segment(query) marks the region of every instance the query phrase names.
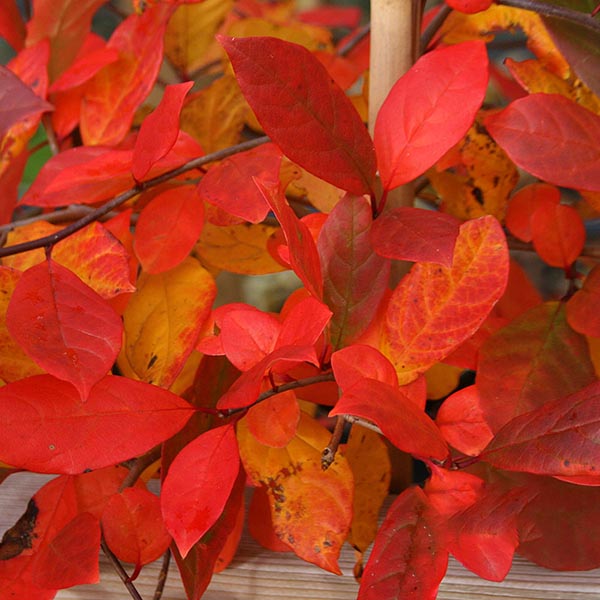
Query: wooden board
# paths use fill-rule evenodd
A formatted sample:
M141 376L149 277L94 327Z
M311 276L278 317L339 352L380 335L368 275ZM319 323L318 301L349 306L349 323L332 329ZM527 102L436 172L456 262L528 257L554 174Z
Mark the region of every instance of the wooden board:
M262 549L248 537L244 536L237 556L229 568L214 577L203 599L210 600L350 600L356 597L358 587L351 575L354 559L353 550L345 547L339 563L345 575L337 576L325 572L299 559L290 553L275 553ZM600 569L586 572L568 573L555 572L537 567L517 557L509 575L503 583L488 582L477 577L452 560L437 597L441 600L600 600ZM24 510L28 500L50 477L23 473L12 476L0 486L0 533L13 524ZM101 582L96 585L80 586L60 591L55 597L59 600L127 600L131 597L111 567L102 559ZM145 567L135 586L145 600L152 600L160 565L154 564ZM176 567L172 565L163 596L164 600L185 600Z

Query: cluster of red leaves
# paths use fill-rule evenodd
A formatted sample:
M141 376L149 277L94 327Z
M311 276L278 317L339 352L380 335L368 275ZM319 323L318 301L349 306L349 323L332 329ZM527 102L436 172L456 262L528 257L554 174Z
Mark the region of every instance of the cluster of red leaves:
M0 456L3 480L19 470L58 475L34 495L24 515L0 542L0 589L15 597L53 598L59 588L97 581L100 539L137 573L171 546L190 600L200 598L213 575L233 558L245 518L252 534L267 548L289 551L336 574L341 546L347 541L362 553L375 541L360 584L359 599L435 598L450 553L482 578L502 580L516 551L551 569L585 569L600 566L598 502L600 421L599 270L581 259L586 237L583 218L599 208L600 99L575 76L538 19L517 10L490 6L491 1L454 1L439 41L394 86L379 111L372 140L359 113L362 97L346 94L365 71L368 47L361 43L340 57L325 26L358 27L356 10L324 9L296 15L289 3L161 1L138 3L106 41L90 31L91 19L104 0L36 0L27 24L11 0L0 7L0 33L16 51L15 59L0 68L0 219L9 224L28 153L27 144L42 121L56 149L19 202L49 218L12 224L0 270ZM519 23L535 43L536 66L510 68L527 93L500 111L482 110L490 69L482 32ZM218 270L258 274L290 268L302 284L276 314L236 302L213 309ZM549 265L561 269L571 286L565 296L543 302L523 270L510 259L503 225ZM389 461L382 437L426 464L431 475L423 487L412 487L398 496L378 530L377 514L388 491ZM439 211L385 206L394 189L427 173L441 201ZM164 86L158 106L148 114L139 108L155 84L165 55L185 82ZM315 418L309 402L332 407L328 416L356 423L345 445ZM49 221L71 203L93 211L65 231ZM148 492L135 470L153 464L162 481L160 496ZM195 93L192 73L222 69L222 77ZM394 260L415 263L398 284L390 284ZM453 392L459 370L476 371L475 385ZM238 148L245 125L270 137ZM518 167L540 180L513 193ZM434 419L425 411L426 399L447 396ZM558 186L578 192L583 201L567 204ZM299 196L311 210L301 219L293 205ZM246 485L255 488L248 511L243 504Z

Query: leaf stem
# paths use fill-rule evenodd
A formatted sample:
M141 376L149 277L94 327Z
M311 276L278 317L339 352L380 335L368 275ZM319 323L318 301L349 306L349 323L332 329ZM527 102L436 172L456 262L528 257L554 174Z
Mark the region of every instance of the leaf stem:
M509 6L535 12L541 16L546 17L553 17L573 22L600 33L600 22L597 21L589 14L565 7L547 3L539 0L497 0L497 4Z
M337 416L335 426L328 444L321 454L321 466L324 471L328 469L334 461L343 435L346 422L345 417Z
M52 246L107 214L138 194L167 181L182 174L200 167L211 162L218 161L233 155L256 147L271 140L266 135L219 151L190 160L183 165L144 182L140 182L128 190L117 195L98 208L56 233L36 239L6 247L0 249L0 258L39 248Z
M162 445L157 445L147 453L135 459L132 465L119 488L119 493L123 492L126 488L134 486L137 481L145 469L155 462L160 459L162 451Z
M53 155L59 154L60 150L54 129L52 125L51 117L49 113L45 113L42 117L42 123L44 127L46 134L48 143L51 151Z
M152 600L161 600L167 578L170 563L171 555L170 549L168 549L163 556L163 559L154 595Z

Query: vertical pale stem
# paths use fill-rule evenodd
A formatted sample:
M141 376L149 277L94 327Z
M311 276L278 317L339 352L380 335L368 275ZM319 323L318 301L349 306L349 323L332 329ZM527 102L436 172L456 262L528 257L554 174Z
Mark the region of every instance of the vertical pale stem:
M371 0L371 45L369 87L369 130L372 136L378 111L393 85L413 64L416 50L415 43L419 36L415 26L417 21L415 0ZM412 185L408 184L395 189L387 195L386 210L400 206L412 205L413 199Z

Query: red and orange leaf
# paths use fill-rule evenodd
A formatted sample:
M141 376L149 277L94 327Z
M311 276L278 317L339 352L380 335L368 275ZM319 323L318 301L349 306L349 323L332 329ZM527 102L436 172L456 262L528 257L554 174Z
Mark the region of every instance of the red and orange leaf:
M575 394L549 402L527 413L517 416L501 428L481 455L482 459L502 469L556 476L592 476L600 481L598 466L600 435L600 384L596 381Z
M81 113L80 129L83 141L87 145L102 145L113 146L122 141L129 130L136 110L152 89L162 60L163 52L163 38L167 21L175 8L170 4L160 3L150 8L141 15L131 15L120 24L110 38L107 47L116 49L120 54L120 58L102 69L89 81L85 84Z
M41 115L42 113L53 109L52 105L41 98L15 74L5 66L0 64L0 141L4 138L11 128L27 117L33 117Z
M376 537L374 546L362 577L358 600L379 600L383 598L409 600L435 600L440 583L447 570L448 553L443 546L443 542L435 527L434 513L424 492L419 487L411 487L403 492L392 504Z
M600 175L597 166L600 156L600 117L563 96L539 93L530 95L515 101L502 111L486 118L486 126L494 138L518 166L539 178L555 185L600 192Z
M135 232L134 249L144 271L151 274L158 274L169 270L177 266L189 255L200 235L204 222L204 205L197 193L196 187L187 185L171 188L157 195L141 210Z
M534 248L540 257L551 266L568 269L578 257L582 251L584 246L586 235L585 227L579 214L574 207L559 204L554 206L547 205L539 206L532 215L530 223Z
M345 391L365 378L374 379L393 386L398 386L398 379L395 369L388 359L378 350L370 346L361 344L353 344L333 353L331 360L336 380L340 388Z
M238 423L238 438L240 453L246 472L255 485L262 484L267 487L274 529L278 537L292 548L295 553L303 559L339 575L338 557L349 530L352 516L353 477L346 460L338 455L332 465L324 472L321 466L321 453L329 441L330 433L305 413L301 413L296 435L285 448L275 448L262 445L252 436L243 420Z
M141 126L134 146L132 162L132 174L137 181L142 181L154 164L168 153L176 142L179 130L179 118L182 106L186 95L193 85L192 81L166 86L161 101L153 112L144 119Z
M81 47L90 28L92 18L98 9L104 2L100 0L36 0L33 16L27 27L27 45L30 46L47 37L51 45L51 61L49 67L50 78L54 80L70 66Z
M444 400L436 416L436 422L443 436L452 447L467 455L476 456L480 454L492 439L493 433L486 421L480 405L479 395L475 386L470 386L456 392Z
M253 488L252 497L248 512L248 530L253 539L263 547L276 552L292 552L290 546L281 540L274 531L270 505L269 495L266 486L262 486Z
M310 293L317 298L321 298L323 291L323 281L320 262L317 248L308 226L300 219L296 215L289 205L280 186L264 185L258 180L254 179L256 185L275 214L282 228L289 250L289 260L293 269Z
M43 373L43 369L32 360L10 334L6 321L6 315L10 300L21 275L18 271L2 266L0 270L0 288L3 292L0 296L0 377L3 381L8 382Z
M484 417L494 432L514 417L540 407L546 402L556 400L581 389L596 379L585 338L571 329L566 321L565 308L556 303L545 303L523 314L508 325L490 336L480 350L477 371L477 388Z
M52 260L48 260L25 271L19 280L13 293L7 312L7 325L12 336L32 359L49 373L74 384L84 401L92 386L111 369L121 346L123 328L120 318L104 300L70 271Z
M377 380L364 378L345 390L329 415L350 415L366 419L376 424L390 441L401 450L423 459L435 458L442 461L448 458L449 450L447 445L435 423L403 393L402 389Z
M216 293L216 286L213 278L195 259L188 257L181 264L167 272L151 275L142 273L137 284L137 289L130 299L124 314L125 341L117 363L125 375L168 388L173 383L196 344L200 333L209 316Z
M560 190L555 186L545 183L533 183L522 188L511 198L507 208L506 219L506 225L512 234L519 239L525 242L530 242L533 237L531 229L531 217L539 206L557 206L560 202Z
M189 444L179 453L170 466L162 487L161 500L162 512L165 524L176 543L180 553L184 559L192 546L202 538L216 522L223 510L236 480L239 469L238 449L234 427L230 424L207 431Z
M431 263L417 263L400 283L393 293L387 308L384 339L382 350L395 366L399 375L401 384L409 382L436 362L444 359L449 353L478 329L505 290L509 267L506 241L501 226L495 218L487 216L462 224L455 248L452 268L447 268Z
M107 376L93 387L87 401L82 403L76 389L70 384L48 375L37 375L8 384L0 389L0 422L5 433L0 442L0 461L35 472L74 474L115 464L143 453L176 433L186 422L194 411L189 404L168 391L123 377Z
M230 213L252 223L258 223L264 219L269 211L269 206L260 190L253 183L253 178L272 184L278 181L279 171L281 163L281 151L273 144L265 144L249 151L234 155L211 167L199 183L198 190L201 196L209 202Z
M89 513L84 512L79 514L62 529L58 533L48 544L43 546L36 558L36 569L34 573L34 580L36 584L44 588L57 589L70 587L75 585L99 583L99 554L101 533L98 519Z
M488 83L488 62L485 44L480 41L472 41L433 51L421 57L409 71L397 81L381 107L375 124L374 139L379 169L384 189L390 190L417 177L429 168L463 137L472 123L482 103Z
M369 202L363 197L345 195L333 209L322 228L318 240L318 246L323 272L324 292L324 300L333 312L329 331L332 347L336 349L353 342L369 325L379 308L383 297L388 288L390 262L375 254L371 242L372 214Z
M600 304L600 266L596 265L587 276L581 289L574 294L568 301L566 307L566 311L568 323L573 329L582 334L594 337L600 337L600 313L597 309Z
M144 489L130 487L111 497L103 511L101 520L104 539L111 550L119 560L134 564L137 570L142 566L158 559L168 548L172 538L167 531L163 522L160 507L159 497Z
M433 211L408 207L401 207L384 214L375 220L371 232L371 238L374 250L381 256L399 260L418 262L432 262L447 267L451 267L456 241L459 234L460 221L449 215Z
M249 431L261 444L277 448L285 447L295 435L300 416L299 404L293 391L289 390L276 395L250 408L245 418Z
M372 192L375 173L375 155L372 142L363 123L344 92L334 83L321 63L306 49L296 44L270 37L228 38L222 36L218 39L228 53L241 89L265 131L290 159L315 175L347 191L360 195Z
M10 0L4 2L0 8L0 37L4 38L12 47L15 52L20 51L24 44L26 32L24 22L17 4L15 0Z

